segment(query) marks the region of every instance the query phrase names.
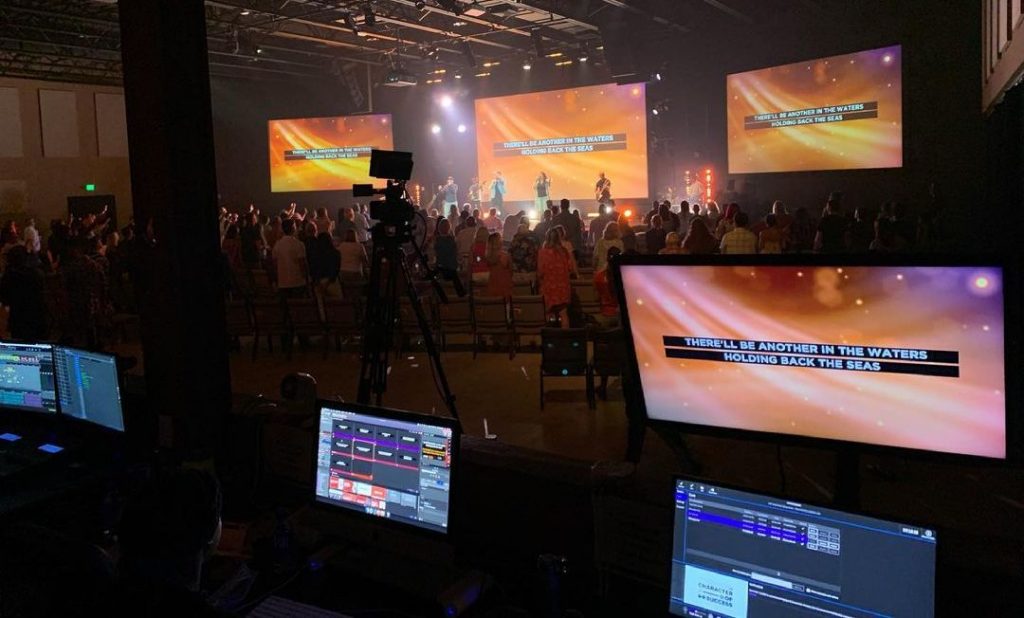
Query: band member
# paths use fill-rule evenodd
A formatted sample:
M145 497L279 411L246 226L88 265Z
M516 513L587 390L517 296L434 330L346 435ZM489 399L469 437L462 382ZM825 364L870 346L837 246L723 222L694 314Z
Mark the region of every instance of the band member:
M468 195L467 199L473 208L479 209L481 205L481 199L483 187L477 177L473 177L470 185L468 189Z
M443 207L446 208L458 204L458 186L454 181L453 176L448 176L445 185L443 185Z
M503 206L503 201L506 194L506 184L501 171L495 171L495 178L491 181L490 192L490 199L491 205L500 211Z
M545 172L541 171L535 182L535 206L538 211L543 211L547 202L548 198L551 181Z
M598 180L595 186L595 197L599 204L607 204L611 199L611 180L607 178L604 172L600 172Z

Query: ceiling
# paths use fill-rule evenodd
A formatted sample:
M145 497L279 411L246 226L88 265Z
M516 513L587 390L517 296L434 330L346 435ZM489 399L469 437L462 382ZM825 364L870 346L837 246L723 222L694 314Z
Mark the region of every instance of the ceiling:
M215 76L264 79L322 76L339 71L339 66L363 65L387 69L399 66L415 71L445 70L474 73L487 63L516 62L561 51L560 59L586 60L598 65L604 62L601 28L626 24L630 36L649 42L725 29L758 28L788 11L824 12L842 0L478 0L348 0L332 2L317 0L206 0L210 72ZM119 25L116 0L3 0L0 4L0 75L50 80L110 84L121 84Z

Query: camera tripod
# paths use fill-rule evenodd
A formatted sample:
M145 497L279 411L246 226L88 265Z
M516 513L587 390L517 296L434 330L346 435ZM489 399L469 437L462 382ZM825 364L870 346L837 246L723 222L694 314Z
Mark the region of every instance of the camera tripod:
M360 375L356 402L368 405L373 397L377 406L381 405L390 370L389 358L394 342L393 335L400 319L400 298L403 285L422 336L438 392L451 417L461 424L455 405L455 398L450 389L431 328L410 271L403 245L407 244L413 247L417 259L424 269L442 302L448 301L434 273L429 268L421 249L413 240L409 222L393 223L381 221L372 230L373 245L370 274L367 291Z

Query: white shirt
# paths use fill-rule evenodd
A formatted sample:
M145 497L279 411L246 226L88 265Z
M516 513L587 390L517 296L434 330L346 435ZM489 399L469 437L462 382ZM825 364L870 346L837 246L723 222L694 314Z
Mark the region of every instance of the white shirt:
M456 241L459 253L461 254L465 254L470 252L474 243L478 227L466 227L459 232L456 237Z
M337 246L341 256L341 270L345 272L363 274L363 264L367 260L367 256L364 246L357 242L342 242Z
M356 238L358 242L367 242L370 240L369 225L367 217L363 214L359 212L354 213L353 224L356 234Z
M273 247L272 254L276 264L279 289L299 288L306 285L306 278L301 264L306 260L306 249L304 244L293 236L285 235Z

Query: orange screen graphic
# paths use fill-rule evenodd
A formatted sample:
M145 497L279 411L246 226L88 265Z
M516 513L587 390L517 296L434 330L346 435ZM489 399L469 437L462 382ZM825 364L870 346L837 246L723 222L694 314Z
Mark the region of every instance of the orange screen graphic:
M481 180L492 179L496 171L503 172L507 188L506 200L521 201L535 199L536 178L542 170L551 180L550 199L595 199L595 185L599 172L605 172L612 182L611 195L616 198L646 197L648 192L645 84L608 85L541 92L476 100L478 170Z
M370 183L374 180L368 176L371 149L392 150L393 144L391 116L386 114L360 116L273 120L268 122L271 192L336 190L350 190L353 184Z
M902 129L901 47L893 46L731 75L727 77L729 173L750 173L902 167Z

